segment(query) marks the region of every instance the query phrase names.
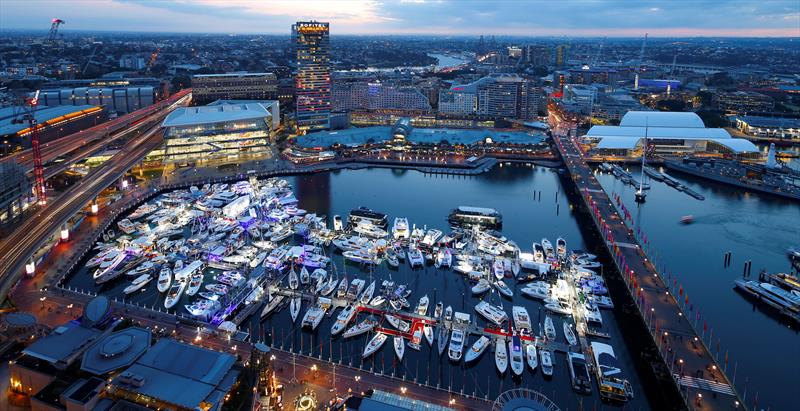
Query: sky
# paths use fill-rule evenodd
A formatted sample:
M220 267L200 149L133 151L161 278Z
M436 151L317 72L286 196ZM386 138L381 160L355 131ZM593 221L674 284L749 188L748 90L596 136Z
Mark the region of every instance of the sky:
M66 20L62 30L85 30L163 32L289 34L292 22L311 19L331 22L331 34L388 34L489 35L599 37L641 37L645 32L654 37L707 36L772 37L800 37L800 0L480 0L155 0L0 0L0 30L23 29L48 29L51 18Z

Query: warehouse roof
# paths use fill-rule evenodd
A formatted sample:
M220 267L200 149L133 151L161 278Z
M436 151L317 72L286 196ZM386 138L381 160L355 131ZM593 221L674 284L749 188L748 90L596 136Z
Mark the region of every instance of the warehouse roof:
M705 126L702 120L696 113L690 112L670 112L648 111L630 111L623 116L620 122L620 127L644 127L646 124L648 127L693 128L704 128Z

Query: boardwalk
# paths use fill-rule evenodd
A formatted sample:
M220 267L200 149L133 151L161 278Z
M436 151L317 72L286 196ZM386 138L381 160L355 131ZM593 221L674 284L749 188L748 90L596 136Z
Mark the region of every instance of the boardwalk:
M605 245L627 285L632 298L636 303L664 362L674 376L674 380L690 409L719 410L737 408L743 404L703 339L692 324L692 318L687 317L653 265L647 259L631 229L619 215L610 198L596 179L574 140L565 135L554 133L554 140L584 204L589 211L602 238L606 239Z

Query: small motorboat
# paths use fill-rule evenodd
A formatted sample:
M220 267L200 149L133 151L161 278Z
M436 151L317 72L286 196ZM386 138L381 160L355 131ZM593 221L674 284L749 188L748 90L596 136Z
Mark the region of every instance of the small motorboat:
M501 280L497 280L494 284L500 294L501 294L509 298L513 297L513 291L505 282Z
M690 224L694 222L694 216L692 215L685 215L681 217L680 222L685 225L686 225Z
M471 289L473 294L474 294L478 295L483 294L488 291L491 287L491 283L487 280L483 278L481 278Z
M464 357L466 363L472 362L480 357L489 345L490 339L485 336L481 336L471 347Z
M495 362L497 370L502 374L507 370L508 366L508 357L507 346L503 339L499 338L495 342Z
M575 334L572 328L571 324L565 321L563 324L563 329L565 336L566 339L570 346L575 346L578 342Z
M552 353L549 351L544 349L540 351L541 366L543 374L547 376L552 376L554 367L553 368Z
M538 364L538 360L536 346L533 344L529 344L525 346L526 354L526 358L528 366L534 371Z

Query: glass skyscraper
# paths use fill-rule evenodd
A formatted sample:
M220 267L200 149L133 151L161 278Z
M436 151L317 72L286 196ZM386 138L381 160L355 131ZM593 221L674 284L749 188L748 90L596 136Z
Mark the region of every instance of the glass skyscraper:
M323 22L309 21L311 22L298 22L292 26L292 34L296 53L297 73L295 82L296 94L296 116L298 128L301 132L329 129L330 124L329 117L331 106L331 88L329 58L329 23Z

